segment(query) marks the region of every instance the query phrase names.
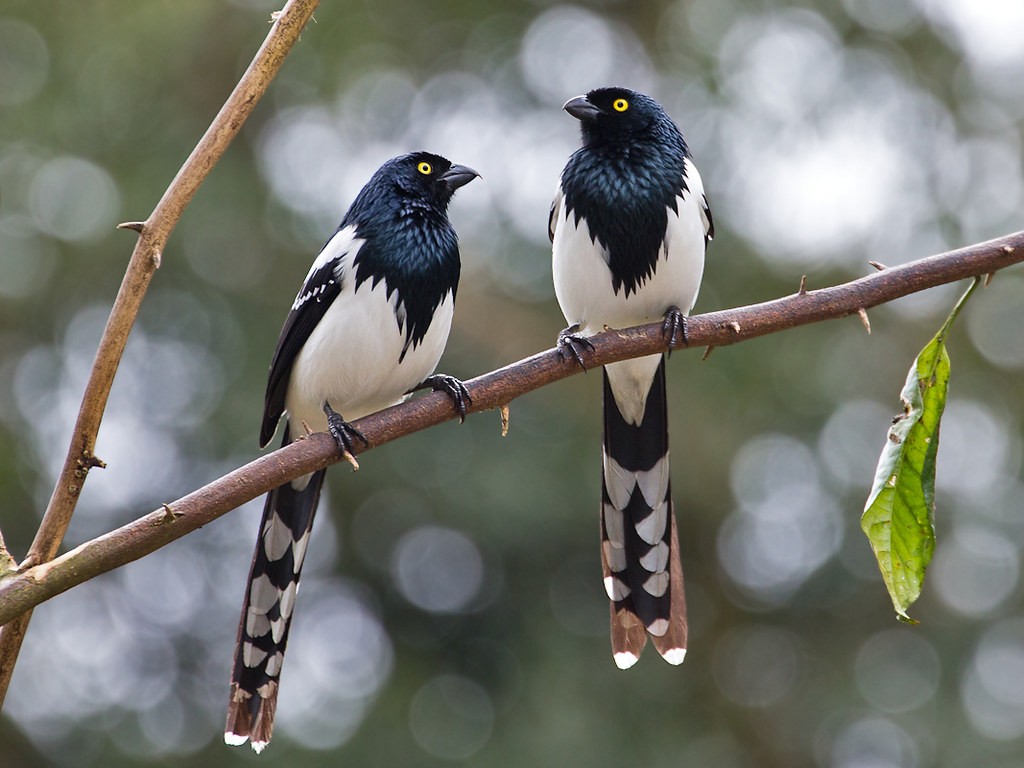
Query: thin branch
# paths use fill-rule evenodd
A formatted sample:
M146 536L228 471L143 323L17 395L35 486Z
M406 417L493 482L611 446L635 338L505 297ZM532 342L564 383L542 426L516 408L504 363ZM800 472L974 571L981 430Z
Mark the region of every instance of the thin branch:
M140 233L101 340L85 390L66 459L39 528L21 568L44 564L56 555L67 529L89 469L103 464L92 454L112 383L130 332L151 279L160 262L162 252L168 238L193 196L239 130L265 91L318 4L319 0L289 0L246 72L147 220L142 223L132 222L125 226ZM0 708L3 702L31 613L24 613L18 621L5 625L0 633Z
M46 600L89 579L144 556L279 485L342 459L331 436L320 432L261 457L198 490L108 534L85 543L53 561L0 581L0 622L6 622ZM851 282L759 304L690 317L686 326L687 348L718 347L820 321L844 317L925 289L990 272L1024 261L1024 231L1013 235L891 268ZM548 350L465 383L472 398L471 413L503 407L519 396L579 372L574 361L562 359L556 348ZM446 394L436 392L355 421L369 443L361 452L457 417ZM589 367L594 367L667 350L661 322L633 328L607 331L591 338L595 349L582 352Z

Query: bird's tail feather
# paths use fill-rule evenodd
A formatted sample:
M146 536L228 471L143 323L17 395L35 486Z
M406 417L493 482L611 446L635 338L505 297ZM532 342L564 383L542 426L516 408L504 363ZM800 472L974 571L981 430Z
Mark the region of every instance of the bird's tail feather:
M297 489L290 482L268 493L246 590L236 644L225 732L225 742L237 746L249 739L254 750L260 752L270 739L276 707L279 680L302 566L326 470L321 470L309 476L305 485ZM286 432L285 445L290 440Z
M683 579L670 490L665 367L664 358L645 358L608 366L604 373L604 443L601 527L604 582L611 602L611 628L613 655L618 666L627 668L637 661L649 635L660 654L673 665L682 662L686 650L687 624Z

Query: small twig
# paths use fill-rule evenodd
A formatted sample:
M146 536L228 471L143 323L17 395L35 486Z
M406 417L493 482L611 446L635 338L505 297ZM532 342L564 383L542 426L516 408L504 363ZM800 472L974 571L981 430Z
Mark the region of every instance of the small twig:
M714 346L707 346L701 358L702 362L707 360L711 355L715 348Z
M506 437L509 431L510 415L510 408L507 403L499 406L501 427L501 437Z
M797 295L802 296L807 294L806 287L807 276L802 274L798 290Z
M877 261L869 260L868 263L877 270L882 271L888 268L884 265Z

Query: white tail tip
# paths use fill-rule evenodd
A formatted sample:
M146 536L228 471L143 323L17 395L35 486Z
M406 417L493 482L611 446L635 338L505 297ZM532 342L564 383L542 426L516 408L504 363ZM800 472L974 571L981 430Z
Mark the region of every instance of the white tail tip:
M633 653L626 651L628 652L618 652L613 654L614 661L617 667L624 670L630 668L638 661L639 657Z
M662 653L663 658L670 664L677 665L683 663L686 655L686 648L671 648Z
M224 732L224 743L230 746L239 746L248 741L248 736L241 735L230 732Z

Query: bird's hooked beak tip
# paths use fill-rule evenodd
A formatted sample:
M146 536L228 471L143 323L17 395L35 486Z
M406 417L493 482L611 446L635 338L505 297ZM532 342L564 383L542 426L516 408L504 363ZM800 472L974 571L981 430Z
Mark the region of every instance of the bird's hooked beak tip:
M482 176L474 169L461 165L453 165L450 169L440 176L438 180L443 182L453 191L475 179Z
M602 110L588 100L586 96L578 96L568 101L563 105L563 109L572 116L581 121L591 120L602 114Z

